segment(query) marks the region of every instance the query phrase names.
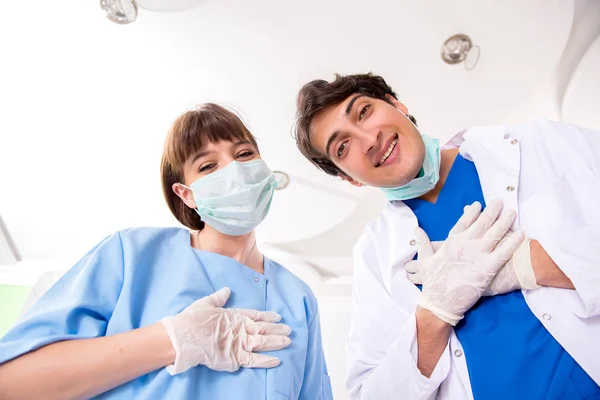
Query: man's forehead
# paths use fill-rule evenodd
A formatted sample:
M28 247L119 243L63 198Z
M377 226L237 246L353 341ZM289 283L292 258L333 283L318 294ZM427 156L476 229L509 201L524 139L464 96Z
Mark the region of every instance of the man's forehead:
M315 117L312 122L311 130L313 138L318 144L319 150L324 151L325 144L331 135L334 134L336 128L336 124L347 118L346 110L348 103L358 96L354 94L349 96L341 102L327 107L320 111Z
M311 136L311 140L318 151L325 155L325 148L330 136L334 133L338 124L338 120L344 117L337 111L342 108L341 107L343 103L330 106L324 109L316 115L311 124L310 130Z

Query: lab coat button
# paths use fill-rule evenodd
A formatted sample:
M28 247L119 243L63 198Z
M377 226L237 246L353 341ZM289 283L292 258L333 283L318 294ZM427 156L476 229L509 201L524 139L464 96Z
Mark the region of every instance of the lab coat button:
M454 351L454 355L457 357L461 357L463 353L460 349L458 349Z
M509 186L507 186L506 189L507 191L512 192L515 190L515 187L511 185Z
M543 314L543 319L547 320L551 320L552 316L549 314Z
M254 280L254 282L258 283L260 280L258 277L255 277Z
M517 139L512 139L510 143L514 145L519 143L519 140Z
M411 239L409 243L410 245L411 246L415 246L417 242L415 241L417 240L412 239L412 241Z

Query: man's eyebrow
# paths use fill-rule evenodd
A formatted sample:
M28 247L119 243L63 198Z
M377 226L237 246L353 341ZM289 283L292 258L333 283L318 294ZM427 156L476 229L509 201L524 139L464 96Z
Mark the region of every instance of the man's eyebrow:
M349 101L346 107L345 112L346 115L349 115L356 101L360 98L366 96L362 94L357 94ZM326 145L326 155L330 157L330 148L333 143L337 138L339 135L339 131L335 131L329 138Z
M349 115L356 101L360 98L366 96L362 94L357 94L349 101L346 107L345 112L346 115ZM329 138L326 145L326 152L327 156L331 157L329 153L330 153L330 148L331 146L335 141L339 135L339 132L335 131Z
M331 145L333 144L339 135L339 132L337 131L333 133L329 138L326 145L326 153L328 157L331 157L330 154L329 155Z
M356 95L351 99L346 108L345 113L346 115L350 114L350 113L355 102L360 98L364 96L363 94L360 94Z

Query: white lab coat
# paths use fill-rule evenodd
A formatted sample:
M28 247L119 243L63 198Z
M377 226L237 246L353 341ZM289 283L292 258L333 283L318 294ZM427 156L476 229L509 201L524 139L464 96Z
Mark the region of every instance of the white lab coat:
M457 135L445 147L458 147L465 158L473 161L478 171L485 200L502 199L505 208L517 209L518 217L513 228L520 228L531 238L538 240L550 256L572 281L577 291L547 287L524 292L526 303L546 328L596 383L600 382L600 133L571 125L538 120L515 126L475 127ZM423 377L416 366L417 357L415 311L421 291L407 279L404 264L416 254L414 231L418 224L414 213L402 202L393 202L386 206L377 220L368 226L354 248L355 270L353 302L354 314L348 341L349 365L348 388L353 399L473 399L467 366L461 344L453 331L448 345L430 378ZM534 380L536 371L528 371Z

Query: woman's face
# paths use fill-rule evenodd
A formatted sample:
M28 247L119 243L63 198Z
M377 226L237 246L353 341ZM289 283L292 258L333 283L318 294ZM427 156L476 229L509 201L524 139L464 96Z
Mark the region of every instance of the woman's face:
M224 168L234 161L245 162L261 158L256 148L250 142L242 140L233 141L227 141L224 140L216 142L208 142L196 153L190 156L183 166L183 184L189 187L194 182L219 170ZM178 182L173 185L173 190L184 202L189 207L195 209L196 207L191 190L187 189Z

